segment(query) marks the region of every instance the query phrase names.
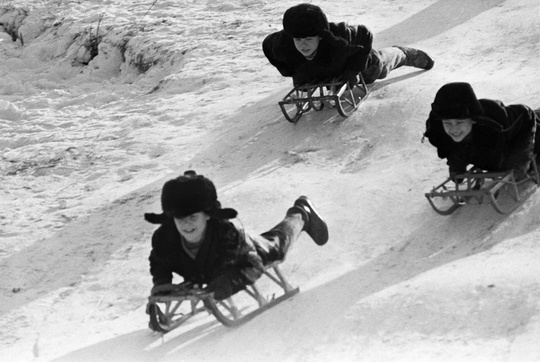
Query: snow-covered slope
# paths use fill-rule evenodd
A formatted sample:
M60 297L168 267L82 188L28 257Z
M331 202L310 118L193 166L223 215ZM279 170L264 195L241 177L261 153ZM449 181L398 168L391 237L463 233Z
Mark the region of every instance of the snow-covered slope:
M434 214L422 194L446 177L446 167L428 143L421 143L423 126L436 90L447 81L469 81L479 96L539 107L540 5L535 1L429 0L353 2L322 0L318 3L332 20L367 24L375 34L375 46L408 45L425 49L437 60L430 72L403 67L373 86L371 95L355 114L345 120L331 110L307 114L295 126L285 121L276 103L292 85L267 63L259 46L265 35L280 28L282 12L297 2L237 1L25 1L1 3L0 62L0 275L0 359L8 361L330 361L535 361L540 359L539 269L540 198L535 193L512 216L499 215L487 205L464 208L447 218ZM262 232L277 222L298 195L309 195L328 220L331 240L322 248L302 236L282 267L302 293L237 329L226 329L208 315L162 337L148 330L144 308L151 285L147 259L153 227L142 220L142 213L159 211L159 192L164 180L192 168L214 179L225 206L235 206L248 229Z

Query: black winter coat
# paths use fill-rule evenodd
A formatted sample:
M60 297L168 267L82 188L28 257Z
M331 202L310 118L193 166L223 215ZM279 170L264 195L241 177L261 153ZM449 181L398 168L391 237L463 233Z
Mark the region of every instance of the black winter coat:
M172 218L167 218L152 236L152 250L149 258L150 264L150 272L153 278L154 285L171 284L174 272L183 277L185 281L190 281L201 284L207 284L219 277L224 276L229 280L233 288L233 293L243 289L245 285L252 284L262 275L262 261L250 239L245 237L243 230L237 227L229 221L223 220L209 219L204 240L194 260L186 253L181 244L181 238Z
M329 23L330 31L335 35L348 41L349 46L342 48L332 46L323 40L320 41L316 56L313 60L307 60L296 48L292 37L288 36L283 30L268 35L264 40L262 45L264 54L272 65L276 67L283 76L292 77L295 86L338 77L349 78L351 74L357 75L366 68L372 47L373 37L372 33L363 25L354 27L343 23Z
M540 140L536 142L535 138L539 138L540 132L536 134L536 125L539 121L533 110L527 106L519 104L506 106L501 101L486 99L478 99L484 110L484 116L475 117L471 133L472 137L468 141L454 142L444 131L441 119L437 118L432 110L426 124L426 130L424 134L429 140L431 144L437 148L439 158L446 159L451 174L466 172L467 165L472 165L481 169L489 171L500 171L514 169L526 166L534 153L538 153L540 149Z

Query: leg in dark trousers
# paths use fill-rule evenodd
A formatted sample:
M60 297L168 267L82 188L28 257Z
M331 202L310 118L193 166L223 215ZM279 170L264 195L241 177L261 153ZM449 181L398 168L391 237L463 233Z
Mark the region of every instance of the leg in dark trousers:
M428 54L418 49L396 46L392 47L388 47L378 50L372 49L370 53L370 59L367 68L362 73L364 79L367 84L373 83L376 79L385 79L391 71L402 66L410 66L427 70L432 69L434 62Z
M253 237L253 242L265 265L267 265L275 261L283 260L292 244L298 238L304 227L304 221L300 213L290 213L279 223L274 227L258 236Z
M302 231L305 231L313 240L317 245L324 245L328 240L328 229L326 224L314 207L313 203L306 196L302 196L297 199L292 207L288 209L285 218L270 230L256 237L252 237L252 241L264 264L267 265L275 261L283 260L292 244L298 237Z

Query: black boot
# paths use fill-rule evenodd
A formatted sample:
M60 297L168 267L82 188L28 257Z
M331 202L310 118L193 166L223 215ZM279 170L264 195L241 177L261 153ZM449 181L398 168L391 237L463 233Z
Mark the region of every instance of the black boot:
M300 196L295 202L293 207L287 212L296 211L302 215L304 222L304 226L303 230L310 236L317 245L325 245L329 238L327 225L315 209L313 203L305 196Z
M406 57L404 65L418 68L428 70L432 69L434 65L434 61L428 54L421 50L417 49L399 46L394 46L403 51Z

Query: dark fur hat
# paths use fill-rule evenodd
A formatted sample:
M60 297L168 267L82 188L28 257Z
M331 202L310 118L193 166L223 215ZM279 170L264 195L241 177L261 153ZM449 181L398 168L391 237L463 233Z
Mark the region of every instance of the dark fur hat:
M292 7L287 10L286 11L283 18L283 27L286 34L293 38L302 38L319 36L333 46L338 47L345 47L348 45L348 41L342 38L335 36L329 29L329 24L326 16L320 7L312 4L304 3Z
M237 211L233 209L222 209L217 197L216 189L212 181L202 175L197 175L195 171L185 171L184 175L168 181L164 185L162 190L161 201L162 209L164 215L170 218L182 218L197 212L203 211L212 217L220 219L229 219L237 217ZM156 223L162 223L158 221L163 221L161 216L152 214L145 214L146 221Z
M456 119L471 118L473 119L484 115L484 110L477 98L470 84L463 82L447 83L439 89L431 106L434 115L441 119Z

